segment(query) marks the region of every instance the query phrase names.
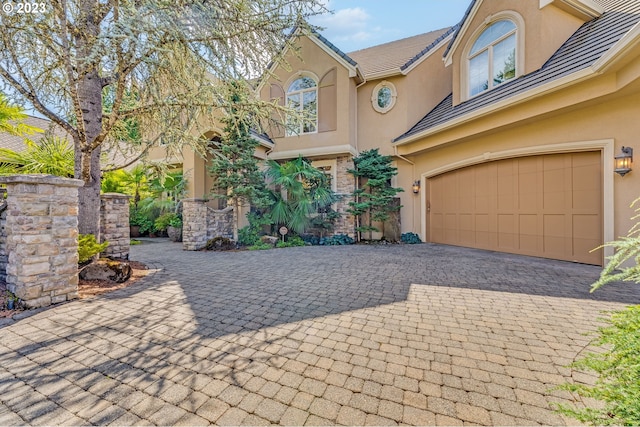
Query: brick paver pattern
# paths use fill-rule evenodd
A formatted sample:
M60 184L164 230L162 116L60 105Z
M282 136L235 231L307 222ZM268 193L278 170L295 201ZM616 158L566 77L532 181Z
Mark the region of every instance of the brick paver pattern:
M567 367L588 345L602 310L618 309L640 301L637 285L613 285L589 295L589 286L600 274L597 267L432 244L334 247L310 247L224 253L182 251L180 243L148 243L132 247L132 258L148 263L155 271L140 283L98 298L67 303L4 322L0 328L0 424L223 425L327 425L384 425L401 423L415 425L519 425L576 423L552 411L553 402L574 402L574 395L552 388L568 380L588 381L593 379Z

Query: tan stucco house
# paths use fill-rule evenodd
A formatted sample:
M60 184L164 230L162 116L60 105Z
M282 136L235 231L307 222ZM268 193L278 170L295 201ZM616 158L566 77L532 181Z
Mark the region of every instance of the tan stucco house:
M352 157L365 150L375 148L392 157L399 171L395 185L401 187L401 231L416 233L428 241L601 265L608 250L590 250L627 232L631 225L629 204L640 195L640 169L623 175L615 172L614 157L621 156L625 146L640 150L640 2L636 0L474 0L459 25L346 54L319 34L300 30L293 33L300 50L286 53L286 68L277 62L255 90L258 97L295 107L316 117L265 130L258 157L285 160L303 155L332 175L334 191L349 195L354 189L354 178L345 171L352 167ZM184 152L183 168L190 171L190 197L200 197L212 187L203 158ZM345 214L336 232L353 233L353 220L346 215L347 196L337 209Z

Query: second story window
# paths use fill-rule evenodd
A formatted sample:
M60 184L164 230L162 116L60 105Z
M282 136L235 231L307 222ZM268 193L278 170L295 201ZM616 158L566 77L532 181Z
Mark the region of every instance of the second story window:
M317 132L317 84L315 80L310 77L304 76L293 81L290 85L287 91L286 98L288 107L298 112L298 114L289 116L287 120L287 124L286 135L289 136Z
M494 23L481 33L473 45L468 56L469 66L469 96L471 97L487 90L491 89L516 76L516 38L517 27L511 20L501 20Z

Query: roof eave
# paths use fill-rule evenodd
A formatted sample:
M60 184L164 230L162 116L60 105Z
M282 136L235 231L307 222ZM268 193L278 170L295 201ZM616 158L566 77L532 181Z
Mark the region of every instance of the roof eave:
M594 71L592 67L588 67L577 72L555 80L522 93L499 101L473 111L451 120L402 139L395 140L394 145L399 146L406 145L466 123L500 111L539 97L562 89L566 87L596 76L602 73Z
M409 65L404 68L400 66L401 73L406 76L409 73L428 58L430 57L443 46L449 43L453 37L454 32L452 32L429 50L428 52L423 55L417 60L416 60Z
M599 4L593 0L539 0L539 10L551 4L577 17L586 21L599 17L605 12L605 9Z
M458 47L461 42L461 35L465 33L469 27L471 22L475 16L483 0L475 0L472 4L470 9L465 13L463 20L460 24L460 28L454 32L453 37L451 44L446 51L443 57L443 60L446 66L452 65L453 54Z
M640 22L638 22L596 61L590 66L579 71L549 82L535 88L526 91L512 97L506 98L449 121L404 138L396 139L393 144L397 146L405 145L436 134L459 125L501 110L562 89L602 74L622 58L640 42Z

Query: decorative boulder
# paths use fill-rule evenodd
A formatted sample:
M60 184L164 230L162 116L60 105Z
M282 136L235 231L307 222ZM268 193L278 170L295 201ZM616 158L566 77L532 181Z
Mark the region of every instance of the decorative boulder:
M172 242L181 242L182 240L182 229L181 227L177 228L179 227L168 226L167 229L167 234L169 238Z
M277 237L265 235L260 238L261 242L265 244L270 244L273 246L274 246L278 243L279 239Z
M80 280L106 280L121 283L126 282L131 277L132 271L130 264L124 261L117 261L106 259L100 259L84 267L79 273Z

